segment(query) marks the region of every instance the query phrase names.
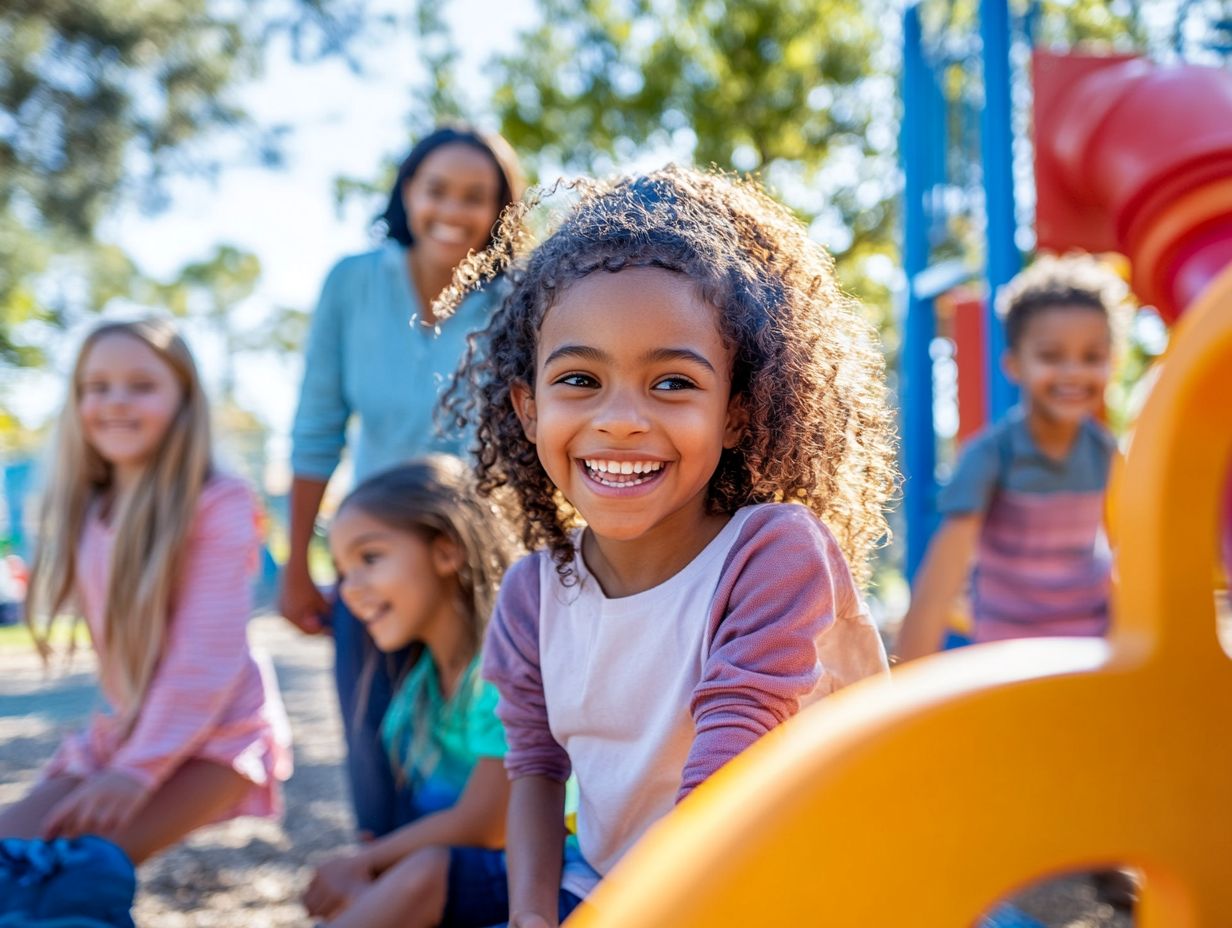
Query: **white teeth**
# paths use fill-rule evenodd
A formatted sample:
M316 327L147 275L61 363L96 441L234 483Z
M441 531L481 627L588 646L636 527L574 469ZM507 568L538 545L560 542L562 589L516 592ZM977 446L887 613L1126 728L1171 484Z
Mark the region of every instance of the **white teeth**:
M432 228L433 235L440 240L448 243L461 244L467 240L467 233L465 229L455 226L437 223Z
M663 462L657 461L632 462L628 461L614 461L595 459L584 459L584 463L588 469L598 472L627 475L638 473L650 473L660 470L663 466Z
M594 459L584 459L584 463L594 480L606 486L622 488L633 487L649 481L650 475L663 469L664 461L617 461ZM609 481L602 478L601 474L619 475L623 477L637 474L645 476L632 480Z

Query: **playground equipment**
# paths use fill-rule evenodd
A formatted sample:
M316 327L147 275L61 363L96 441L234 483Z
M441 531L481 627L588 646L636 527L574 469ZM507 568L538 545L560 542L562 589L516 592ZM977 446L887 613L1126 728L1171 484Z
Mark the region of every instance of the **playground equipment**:
M1142 928L1194 928L1226 924L1232 911L1232 884L1224 872L1232 854L1232 744L1224 730L1232 709L1232 661L1219 643L1210 581L1232 445L1226 398L1232 394L1232 134L1232 75L1207 69L1169 69L1118 59L1111 62L1059 62L1044 83L1045 173L1059 184L1055 203L1041 190L1042 237L1055 246L1066 230L1095 229L1131 256L1137 287L1179 319L1165 365L1135 431L1118 502L1120 549L1109 639L1062 639L1003 642L942 654L900 670L892 681L865 681L801 713L723 769L645 837L569 922L569 928L714 928L727 925L911 926L937 928L975 924L998 900L1035 880L1066 872L1130 865L1145 877L1135 923ZM1049 224L1056 208L1080 210L1079 222Z
M1126 465L1126 484L1137 489L1121 501L1123 537L1113 631L1108 638L1000 642L942 654L903 669L892 681L859 683L790 720L719 772L647 836L603 883L567 928L715 928L727 925L911 926L941 928L973 924L996 900L1042 876L1121 865L1137 867L1145 877L1136 923L1141 928L1195 928L1225 924L1232 909L1232 884L1224 872L1232 854L1232 743L1224 731L1232 710L1232 661L1219 645L1210 582L1223 477L1232 453L1225 398L1232 393L1232 268L1227 268L1178 324L1168 362L1144 411Z
M1036 227L1039 247L1060 252L1072 249L1119 252L1129 257L1134 290L1141 301L1156 307L1165 319L1172 322L1232 259L1232 77L1223 69L1189 66L1161 68L1139 58L1052 54L1037 50L1033 62L1037 191Z

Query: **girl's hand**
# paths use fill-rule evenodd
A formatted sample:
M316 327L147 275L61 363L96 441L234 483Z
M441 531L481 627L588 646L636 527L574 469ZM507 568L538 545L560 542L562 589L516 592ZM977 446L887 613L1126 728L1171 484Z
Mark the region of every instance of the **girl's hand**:
M309 915L313 917L331 918L341 910L350 905L357 896L373 883L375 877L362 854L352 854L329 859L322 863L315 872L304 894L303 903Z
M88 779L51 809L43 823L43 837L48 840L58 837L72 838L85 834L94 834L109 837L126 827L148 798L149 790L134 777L115 770L103 770Z

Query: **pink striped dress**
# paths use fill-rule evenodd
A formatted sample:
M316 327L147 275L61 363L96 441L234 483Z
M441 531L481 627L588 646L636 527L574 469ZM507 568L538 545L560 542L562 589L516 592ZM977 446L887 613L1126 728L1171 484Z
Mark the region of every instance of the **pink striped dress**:
M981 512L984 518L971 580L970 595L976 641L1048 636L1099 636L1107 631L1111 564L1111 554L1104 527L1105 490L1115 446L1112 436L1095 421L1085 422L1064 460L1052 459L1037 448L1020 409L973 438L962 452L953 478L937 499L942 516Z
M221 819L246 814L271 816L281 811L280 782L291 776L290 730L271 666L255 659L248 646L246 628L251 609L250 577L256 564L257 542L254 500L246 484L234 477L215 475L204 488L189 537L182 581L175 597L163 654L132 731L125 738L115 713L96 713L85 730L65 740L43 775L84 777L103 769L118 769L155 790L189 759L204 759L230 767L253 784L245 798ZM104 606L114 538L113 530L94 513L88 518L78 549L78 599L97 651L104 639ZM104 695L113 707L120 702L104 682Z

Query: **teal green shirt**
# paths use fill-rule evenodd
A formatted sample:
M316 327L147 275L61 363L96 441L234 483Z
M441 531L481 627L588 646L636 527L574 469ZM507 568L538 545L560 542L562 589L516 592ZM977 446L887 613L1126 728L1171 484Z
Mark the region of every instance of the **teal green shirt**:
M453 805L461 794L476 762L482 758L503 758L507 750L503 727L496 716L497 689L479 676L477 657L468 665L453 696L447 700L442 697L435 664L426 648L393 698L382 723L382 739L394 766L409 782L420 805L441 808Z

